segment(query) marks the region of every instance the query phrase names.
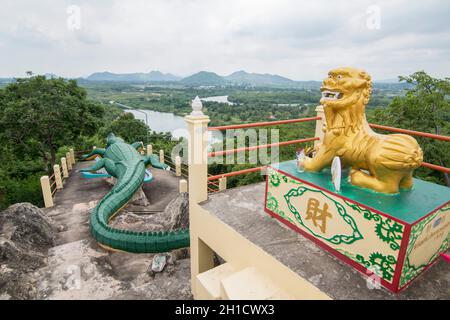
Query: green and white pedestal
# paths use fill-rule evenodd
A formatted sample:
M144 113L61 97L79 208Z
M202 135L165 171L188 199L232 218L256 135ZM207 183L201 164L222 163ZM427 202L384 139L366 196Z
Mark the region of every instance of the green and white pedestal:
M265 205L266 212L322 247L375 281L379 279L382 285L393 292L397 292L407 287L410 282L438 259L440 255L450 247L450 188L415 179L413 188L394 195L386 195L355 187L349 184L344 170L341 189L337 194L332 185L330 172L325 170L319 173L298 173L295 161L289 161L268 167L267 175Z

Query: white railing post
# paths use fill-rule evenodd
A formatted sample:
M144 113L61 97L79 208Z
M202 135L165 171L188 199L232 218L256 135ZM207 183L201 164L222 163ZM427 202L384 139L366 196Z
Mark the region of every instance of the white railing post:
M64 178L68 178L69 175L68 172L67 162L65 157L62 157L61 160L61 164L63 175Z
M175 172L176 176L181 176L181 158L180 156L176 156L175 161Z
M188 129L188 157L189 171L189 191L190 203L198 203L207 200L207 149L207 125L209 121L209 117L203 114L202 109L202 104L200 99L197 96L192 103L192 110L191 114L185 117Z
M50 181L48 176L42 176L40 180L43 196L45 208L51 207L54 205L53 202L52 194L51 190Z
M325 115L324 110L322 105L318 105L315 110L317 114L317 116L321 117L321 119L316 121L315 136L320 138L320 140L315 140L314 143L314 147L316 147L323 143L324 135L324 124L326 123L325 120Z
M186 193L188 190L188 184L186 180L185 179L181 179L179 182L179 192L182 193Z
M152 144L148 144L147 147L147 151L146 149L147 153L147 157L148 156L152 155L153 151Z
M63 187L61 173L60 166L57 164L56 163L53 167L55 179L56 184L56 188L58 189L62 189Z
M160 160L159 162L163 164L165 163L164 154L164 150L161 149L159 152L159 160Z
M190 237L191 269L191 287L194 298L197 294L197 275L213 267L214 265L214 253L200 238L198 233L202 225L201 216L202 218L202 209L197 204L208 199L208 166L207 147L208 137L207 126L209 121L209 117L203 114L201 100L197 96L192 102L192 110L191 114L185 117L188 131L188 180Z
M218 179L219 185L218 190L219 188L219 192L220 191L226 190L227 186L227 179L226 177L222 177Z
M66 160L67 168L70 172L72 169L72 164L70 152L67 152L66 155Z
M75 160L74 149L71 148L69 151L70 151L72 164L74 165L76 161Z

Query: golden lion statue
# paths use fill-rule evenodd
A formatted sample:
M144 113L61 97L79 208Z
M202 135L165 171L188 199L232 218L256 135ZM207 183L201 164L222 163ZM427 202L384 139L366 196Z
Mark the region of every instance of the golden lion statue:
M381 135L372 131L367 122L365 115L365 107L369 100L372 89L371 78L365 71L345 67L335 69L329 72L328 78L323 81L321 103L324 108L325 118L323 143L318 147L316 155L312 158L307 157L302 161L305 171L319 171L330 165L335 156L340 157L343 165L351 167L349 180L353 185L374 190L378 192L391 193L398 193L400 188L411 188L413 184L412 172L421 165L423 158L422 150L415 139L407 135L401 134Z

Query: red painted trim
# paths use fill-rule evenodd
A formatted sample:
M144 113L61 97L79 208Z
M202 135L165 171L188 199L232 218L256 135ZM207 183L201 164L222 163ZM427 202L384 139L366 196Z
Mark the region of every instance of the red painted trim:
M292 175L272 166L269 167L274 170L292 178L300 181L308 185L358 205L403 224L405 228L402 239L400 250L397 259L397 263L395 268L393 281L390 283L383 279L380 281L382 285L394 293L399 293L407 287L418 277L439 260L440 255L412 279L400 289L399 286L401 274L406 258L406 253L411 233L412 226L418 223L427 217L448 204L450 201L449 201L433 210L413 223L409 223L396 218L390 215L350 199L338 194L325 189ZM270 215L283 223L329 252L336 257L341 260L352 266L366 277L370 276L366 272L368 269L357 263L351 259L340 253L325 243L319 240L297 226L285 220L271 211L266 206L266 198L265 203L265 211ZM268 176L266 182L266 195L268 190ZM449 249L447 248L444 252Z
M305 231L301 229L297 226L282 218L265 207L265 211L271 216L275 218L306 238L312 241L320 247L325 250L340 260L348 264L353 267L358 271L364 276L368 278L370 276L367 272L368 269L342 254L325 243L319 240L310 234ZM390 283L383 279L380 279L380 283L386 288L395 293L395 289L392 283Z
M410 223L404 221L394 217L388 214L375 209L358 202L354 200L348 198L336 193L330 191L314 184L305 180L299 178L283 171L273 167L274 166L270 166L271 168L288 176L292 178L300 181L308 185L335 196L342 199L346 200L350 202L361 206L369 210L377 213L381 215L389 218L404 225L410 225Z
M444 207L448 204L450 203L450 201L449 201L444 204L440 206L439 206L435 209L434 209L430 212L413 223L412 225L414 225L418 223L429 216L433 214L438 210L439 210Z
M283 124L296 123L303 122L320 120L321 118L320 116L316 116L316 117L293 119L275 121L261 122L244 124L230 125L221 126L213 127L208 127L208 130L211 131L225 130L232 129L239 129L252 127L271 126Z
M433 164L428 163L426 162L422 162L421 166L424 167L434 170L439 171L446 173L450 173L450 168L448 168L441 166Z
M262 170L267 167L263 166L260 166L262 167L257 167L253 168L240 170L222 174L211 176L208 177L207 180L210 181L216 180L223 177L228 177L255 172Z
M275 143L263 145L253 146L227 150L219 151L212 152L208 153L208 157L213 157L220 156L246 151L250 151L267 148L271 148L277 146L283 146L308 142L319 140L321 139L317 137L311 137L313 138L309 138L294 140L287 141Z
M402 239L400 250L397 259L397 263L396 268L394 272L394 281L393 279L394 288L396 288L395 292L399 292L399 285L402 271L410 238L411 230L412 226L408 224L408 225L405 226L405 230L403 234Z
M403 133L413 135L430 138L440 140L446 141L450 141L450 137L448 136L439 135L435 134L427 133L416 131L398 128L386 126L375 124L370 123L369 126L373 128L385 130L395 132Z

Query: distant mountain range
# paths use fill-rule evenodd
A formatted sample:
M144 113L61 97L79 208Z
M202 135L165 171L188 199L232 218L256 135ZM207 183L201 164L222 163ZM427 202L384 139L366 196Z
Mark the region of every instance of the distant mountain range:
M141 84L150 83L160 83L177 84L187 86L193 86L197 87L202 86L206 87L211 86L233 86L256 87L302 88L303 89L317 89L321 86L321 81L296 81L279 75L266 73L262 74L258 73L251 73L241 70L232 73L226 76L221 76L213 72L201 71L189 76L183 78L169 73L163 73L159 71L151 71L147 73L130 73L120 74L108 72L97 72L92 74L85 78L77 78L80 82L87 81L110 82L121 82ZM403 83L398 83L398 79L388 79L386 80L374 80L374 86L378 88L382 89L394 86L400 88L408 86ZM0 83L8 83L14 79L0 79ZM58 76L52 74L44 74L48 78L53 78Z
M91 81L103 81L126 82L136 82L140 83L145 82L160 82L177 81L182 78L176 76L169 73L165 74L159 71L151 71L148 73L134 73L118 74L107 72L100 72L94 73L86 78L84 79Z
M188 86L225 86L229 85L244 86L255 86L298 87L298 86L316 88L320 85L320 81L295 81L278 75L268 74L251 73L241 70L226 76L221 76L213 72L201 71L189 76L182 78L169 73L165 74L158 71L152 71L148 73L137 73L117 74L109 72L99 72L95 73L83 79L90 81L130 82L136 83L157 82L173 82Z

